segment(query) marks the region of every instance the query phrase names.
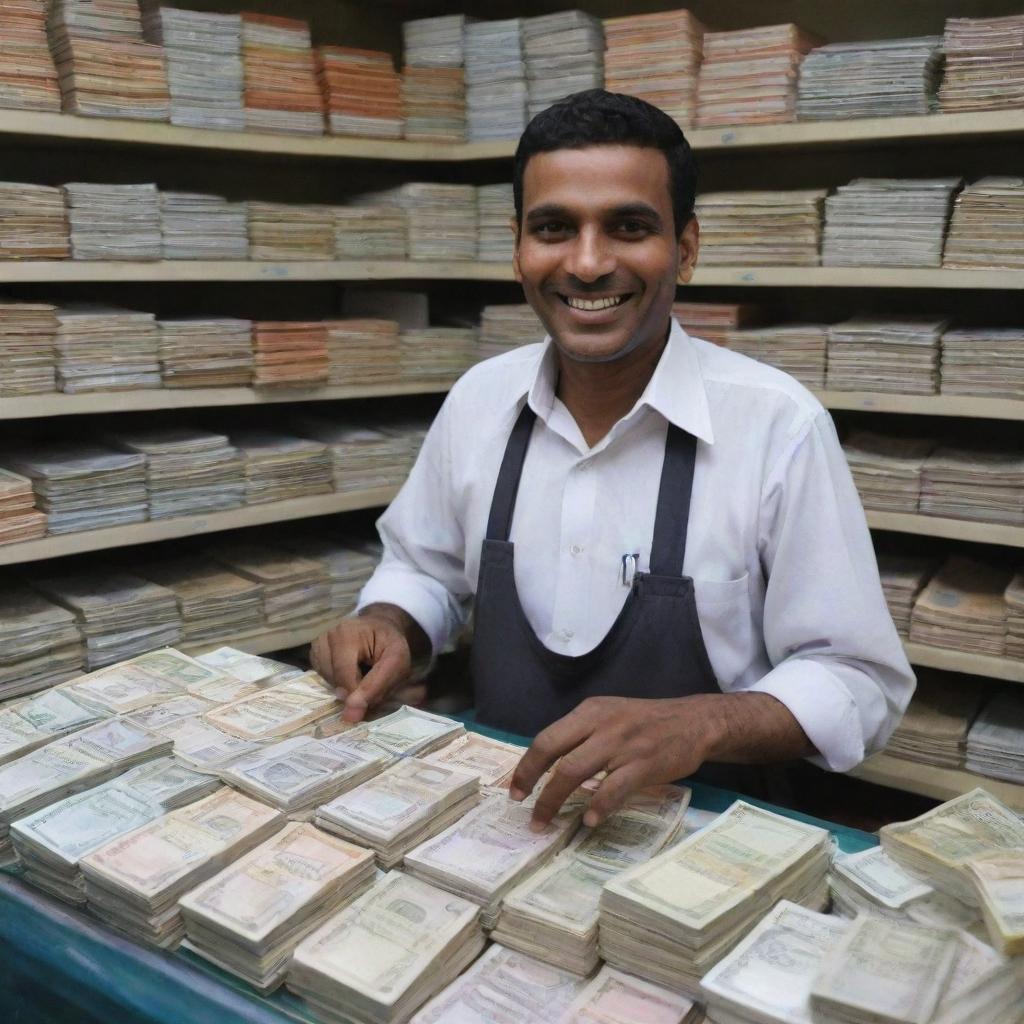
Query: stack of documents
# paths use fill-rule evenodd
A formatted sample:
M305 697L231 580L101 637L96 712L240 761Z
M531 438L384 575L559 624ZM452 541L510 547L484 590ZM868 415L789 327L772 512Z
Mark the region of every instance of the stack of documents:
M451 382L476 361L476 328L465 328L441 326L404 331L400 337L401 377L408 380Z
M308 24L299 20L244 11L242 15L242 52L244 71L245 126L248 130L319 135L324 133L323 99L319 86Z
M406 212L408 235L407 241L408 257L412 260L474 260L477 253L477 210L476 187L471 185L411 182L383 192L371 193L358 198L359 205L389 205L401 207Z
M820 261L821 219L822 205L828 190L809 189L805 190L702 193L696 198L695 211L701 226L701 265L770 266L817 266Z
M937 267L942 264L943 243L954 195L963 183L959 177L930 179L862 178L841 186L825 200L825 221L822 248L822 264L826 266L878 266Z
M68 259L71 254L68 225L62 189L43 185L0 182L0 260L41 259L45 260Z
M679 9L640 15L633 15L604 19L606 50L604 59L605 87L608 91L636 96L662 109L685 129L695 121L697 78L702 56L704 27L688 10Z
M36 508L32 482L29 478L0 468L0 544L5 544L37 539L47 535L47 515Z
M935 447L931 440L923 438L888 436L865 431L854 431L843 443L843 449L863 505L867 509L913 514L917 512L921 493L922 473L926 460Z
M517 139L528 123L526 67L523 48L522 31L523 19L510 18L505 20L469 22L465 25L464 49L467 115L467 136L470 141L493 139Z
M410 140L449 143L460 143L466 140L466 93L464 72L461 67L419 67L406 65L401 75L401 95L405 138Z
M84 657L83 642L73 613L21 585L6 585L0 595L0 701L41 690L80 674ZM0 738L0 761L4 760L3 752L8 741ZM0 725L0 737L4 735L4 727Z
M94 444L70 443L8 453L0 457L4 466L32 479L38 507L48 515L48 532L53 535L144 521L147 515L145 456L125 454Z
M396 871L381 877L365 895L335 915L298 945L287 978L288 988L308 1002L318 1017L329 1022L366 1021L375 1024L396 1024L407 1020L420 1005L454 980L482 951L485 941L478 922L479 907Z
M402 23L404 63L407 67L424 68L459 68L463 66L463 37L467 19L465 15L455 14L409 20Z
M302 420L302 432L329 447L332 462L333 484L334 490L341 492L397 486L404 482L414 457L407 438L393 432L358 426L348 422L337 422L315 417L307 417Z
M477 358L481 360L502 354L523 345L541 343L547 333L531 306L524 304L487 305L482 309L478 337Z
M1013 658L1024 659L1024 572L1018 571L1009 584L1004 594L1004 599L1006 606L1006 620L1007 630L1005 652L1007 656Z
M466 733L425 757L428 762L468 772L477 776L482 787L508 789L514 770L525 753L526 748L496 740L478 733Z
M734 947L766 910L783 898L820 910L829 900L825 877L829 862L829 834L823 830L738 801L711 824L645 863L631 868L607 882L600 900L600 953L609 964L698 998L700 978Z
M999 568L961 556L952 556L927 584L915 603L911 618L910 641L972 653L999 656L1005 653L1007 607L1003 595L1014 573L1008 568Z
M948 18L945 23L943 50L945 57L945 74L939 92L939 99L943 112L1008 108L1024 106L1024 15L1017 14L1005 17L983 18Z
M232 433L230 440L242 453L245 459L246 500L249 505L326 493L332 490L331 464L326 446L318 442L267 431L242 430Z
M252 327L254 371L253 382L254 386L303 386L328 383L328 332L326 323L317 321L254 321Z
M348 318L323 322L328 360L327 383L334 386L368 385L394 383L401 375L399 324L393 320L366 318Z
M604 86L604 33L601 19L578 9L550 13L522 19L521 36L526 68L528 112L530 118L560 100L575 93Z
M510 263L512 258L514 238L510 223L514 215L513 187L511 183L479 186L477 190L478 238L477 260Z
M182 895L282 828L283 819L279 812L226 788L185 808L175 810L107 844L80 860L90 910L105 922L135 937L165 948L176 948L185 932L178 901Z
M159 349L163 387L174 388L247 386L251 384L253 371L252 324L249 320L195 316L157 321L159 333Z
M244 260L248 258L247 208L245 202L230 202L220 196L185 192L163 191L159 194L162 223L162 254L164 259Z
M315 672L310 671L272 684L255 693L207 711L204 715L205 721L224 732L242 739L261 742L283 738L313 726L324 718L341 710L335 691Z
M73 612L86 643L86 667L90 671L179 642L181 635L181 622L175 595L164 587L127 573L110 573L82 572L81 574L33 579L33 586L45 596Z
M390 714L365 724L360 728L360 734L375 745L383 748L396 758L424 756L443 747L453 740L465 734L465 727L459 722L415 708L404 706Z
M57 328L56 307L48 303L0 300L0 398L55 392L56 388L54 340Z
M896 919L909 917L910 904L935 895L935 890L919 878L909 874L878 845L852 854L835 853L828 878L835 913L840 917L853 918L863 912Z
M260 747L260 743L241 739L220 730L208 723L199 715L186 715L165 722L155 729L161 735L173 741L175 759L203 774L214 776L228 763ZM243 684L234 681L235 688L241 688Z
M983 913L989 939L995 948L1007 957L1016 958L1024 951L1024 923L1020 910L1021 887L1024 883L1024 849L985 853L969 860L965 866L973 884ZM1020 1002L1020 974L1017 970L1014 1002L1019 1012ZM1014 969L1019 967L1019 960L1011 959Z
M1002 268L1019 269L1024 267L1024 177L990 176L982 178L967 187L958 195L952 216L942 266L952 268Z
M248 204L249 255L252 260L333 260L335 251L335 227L333 207L252 201Z
M34 110L49 112L61 112L61 98L56 69L48 47L46 31L46 0L20 0L0 5L0 108Z
M379 866L386 870L398 865L407 852L462 818L479 800L480 789L478 776L456 769L430 763L414 756L401 760L374 777L317 808L315 822L320 828L375 851Z
M82 304L56 309L57 330L54 339L58 385L66 393L125 390L160 387L159 334L154 314L99 305Z
M672 315L689 335L720 345L728 346L731 332L739 328L744 328L763 322L764 310L754 303L729 303L675 302L672 307Z
M998 694L985 704L967 734L965 767L976 774L1020 783L1024 782L1024 703L1020 694L1009 689Z
M940 340L949 321L938 317L925 317L893 314L884 317L856 316L828 328L828 347L827 388L838 390L856 390L905 394L937 394L939 389Z
M699 71L697 101L697 126L704 127L743 124L762 124L786 122L796 120L797 75L802 59L820 42L793 24L780 24L723 32L705 32L703 40L703 62Z
M936 90L942 67L942 38L938 36L829 44L812 50L800 65L797 105L798 118L802 120L824 120L874 117L927 115L937 107Z
M829 326L825 324L803 323L788 323L778 325L731 330L727 332L727 346L731 349L770 365L789 374L808 388L817 389L824 388L826 379L826 355Z
M241 15L177 9L159 2L149 2L143 6L143 28L148 40L163 46L170 94L170 119L172 124L188 127L225 130L242 130L245 122L243 99L243 72L241 52Z
M920 508L922 514L958 519L1024 525L1024 460L1018 450L943 447L936 450L927 460L923 469Z
M934 560L930 557L901 554L896 554L880 551L878 555L879 570L884 595L898 633L905 640L909 635L912 607L918 595L936 568Z
M1024 399L1024 328L1011 328L976 327L947 330L942 337L941 393L953 395L973 395L997 398Z
M404 210L394 206L370 206L364 207L340 206L334 208L335 242L335 255L338 260L364 259L403 260L407 254L407 219Z
M285 547L299 555L322 564L329 574L331 592L330 609L347 615L355 607L359 593L372 574L381 556L368 543L348 542L330 537L301 536L284 541Z
M390 53L340 46L322 46L317 49L319 82L327 115L330 134L395 139L403 137L403 123L402 84Z
M156 184L118 185L67 183L63 188L70 228L72 257L77 260L160 260L162 255L161 214Z
M330 836L307 824L290 823L277 834L183 897L180 906L187 934L186 947L246 981L265 995L284 981L294 946L328 917L363 893L374 881L373 857L369 852Z
M253 686L253 690L240 690L230 696L220 699L205 689L201 691L203 695L217 703L228 703L260 688L294 675L301 675L302 671L286 664L266 657L251 654L229 646L224 646L198 656L195 660L206 666L234 679Z

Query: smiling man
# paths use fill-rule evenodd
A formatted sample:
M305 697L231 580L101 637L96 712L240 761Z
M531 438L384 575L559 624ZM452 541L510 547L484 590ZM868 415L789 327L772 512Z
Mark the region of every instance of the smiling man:
M436 418L408 482L378 524L385 547L383 562L361 595L359 612L314 642L314 664L348 694L346 717L354 721L408 678L413 663L437 651L473 611L472 673L479 721L536 738L517 769L510 795L519 800L558 762L535 806L534 825L542 828L580 781L605 772L584 821L596 825L638 788L717 768L716 780L746 789L751 767L808 758L833 771L847 770L885 742L913 692L913 678L883 599L869 532L829 415L802 386L778 371L689 336L670 317L677 284L690 282L699 254L699 228L692 211L697 174L684 135L667 115L640 100L596 90L571 97L532 119L515 157L515 272L549 336L545 341L482 363L461 378Z

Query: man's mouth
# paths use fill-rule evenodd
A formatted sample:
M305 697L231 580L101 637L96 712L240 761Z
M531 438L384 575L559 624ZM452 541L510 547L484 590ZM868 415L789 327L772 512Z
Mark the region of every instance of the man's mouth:
M571 308L584 311L598 311L616 307L631 298L632 293L604 297L588 298L566 295L559 293L559 298Z

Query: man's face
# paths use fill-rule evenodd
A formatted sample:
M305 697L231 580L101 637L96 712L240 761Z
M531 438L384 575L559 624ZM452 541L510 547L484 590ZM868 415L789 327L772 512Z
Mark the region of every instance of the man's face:
M659 150L629 145L597 145L581 149L566 149L532 155L523 174L523 225L518 235L513 265L528 300L565 357L588 362L609 362L664 340L678 281L689 281L697 257L698 235L696 220L691 220L679 239L675 236L668 163Z

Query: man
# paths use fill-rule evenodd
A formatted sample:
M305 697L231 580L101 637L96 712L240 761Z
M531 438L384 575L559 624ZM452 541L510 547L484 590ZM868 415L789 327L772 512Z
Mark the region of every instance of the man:
M361 596L359 614L316 639L313 664L348 695L346 717L353 722L407 678L412 664L435 654L474 609L472 669L478 719L486 724L537 737L515 772L510 796L522 800L551 765L558 764L536 802L532 825L541 829L582 780L606 772L583 820L596 825L638 788L688 776L706 764L767 764L805 757L842 772L885 743L915 685L883 599L869 532L829 415L802 386L778 371L686 335L670 316L677 283L689 282L697 262L700 231L692 213L696 175L688 144L670 117L640 100L596 90L573 96L532 119L515 157L515 274L550 338L474 367L452 388L404 489L379 521L385 557Z

